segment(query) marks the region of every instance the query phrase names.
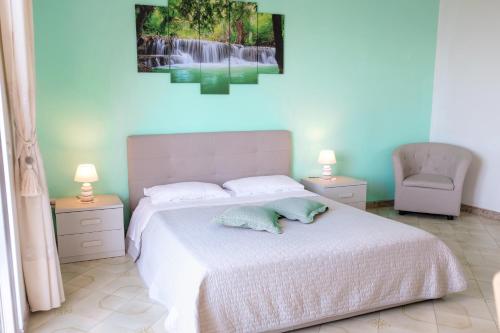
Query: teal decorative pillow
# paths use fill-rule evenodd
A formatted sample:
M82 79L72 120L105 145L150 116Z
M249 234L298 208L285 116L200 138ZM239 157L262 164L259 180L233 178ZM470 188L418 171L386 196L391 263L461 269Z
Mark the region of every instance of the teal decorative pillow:
M301 198L287 198L268 203L265 206L276 211L280 215L290 220L297 220L303 223L309 223L313 222L314 218L317 214L325 212L329 207L317 201Z
M281 227L278 222L279 215L276 212L269 208L257 206L241 206L229 208L219 216L213 219L212 221L226 226L248 228L260 231L264 230L275 234L279 234L282 232Z

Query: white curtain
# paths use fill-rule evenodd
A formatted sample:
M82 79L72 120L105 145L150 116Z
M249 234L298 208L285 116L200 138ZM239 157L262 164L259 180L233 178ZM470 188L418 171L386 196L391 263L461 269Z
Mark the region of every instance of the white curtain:
M17 213L20 235L22 264L28 302L32 311L47 310L58 307L64 302L64 294L56 245L52 217L43 165L36 135L36 122L34 53L32 0L0 0L0 27L8 98L8 108L14 124L15 160L15 177Z

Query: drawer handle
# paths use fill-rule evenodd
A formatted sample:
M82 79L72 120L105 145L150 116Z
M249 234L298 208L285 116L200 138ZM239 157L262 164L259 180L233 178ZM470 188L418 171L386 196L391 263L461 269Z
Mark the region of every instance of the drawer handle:
M93 218L95 219L84 219L80 221L81 226L85 226L96 225L102 223L101 219L97 218Z
M346 198L350 198L354 197L354 193L341 193L343 194L339 194L339 198L345 199Z
M82 242L81 246L84 248L95 247L102 246L102 241L100 240L93 240L95 241Z

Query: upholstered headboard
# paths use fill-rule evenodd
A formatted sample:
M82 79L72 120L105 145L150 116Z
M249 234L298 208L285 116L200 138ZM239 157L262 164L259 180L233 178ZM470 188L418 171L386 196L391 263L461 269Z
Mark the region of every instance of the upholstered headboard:
M173 134L134 136L128 137L128 175L130 204L132 211L143 196L143 188L163 184L190 181L200 181L221 184L229 180L243 177L279 174L290 175L291 153L291 136L289 131L250 131L246 132L228 132Z

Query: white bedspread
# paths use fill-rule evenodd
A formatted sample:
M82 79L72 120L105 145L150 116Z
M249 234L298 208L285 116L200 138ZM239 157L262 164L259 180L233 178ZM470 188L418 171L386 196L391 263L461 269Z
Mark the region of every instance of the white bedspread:
M191 204L184 207L154 206L144 199L134 213L128 236L129 252L134 255L140 254L138 264L139 270L149 289L150 297L159 301L170 309L166 324L168 332L256 332L279 331L301 326L306 323L323 321L375 309L426 299L438 298L450 293L466 289L466 281L458 261L444 243L429 233L320 197L313 198L328 204L332 209L317 218L316 222L308 225L282 220L283 234L278 235L250 230L231 228L209 223L210 219L234 204L244 204L274 200L276 196L254 198L235 198L211 204ZM306 197L312 193L304 191L293 195Z

